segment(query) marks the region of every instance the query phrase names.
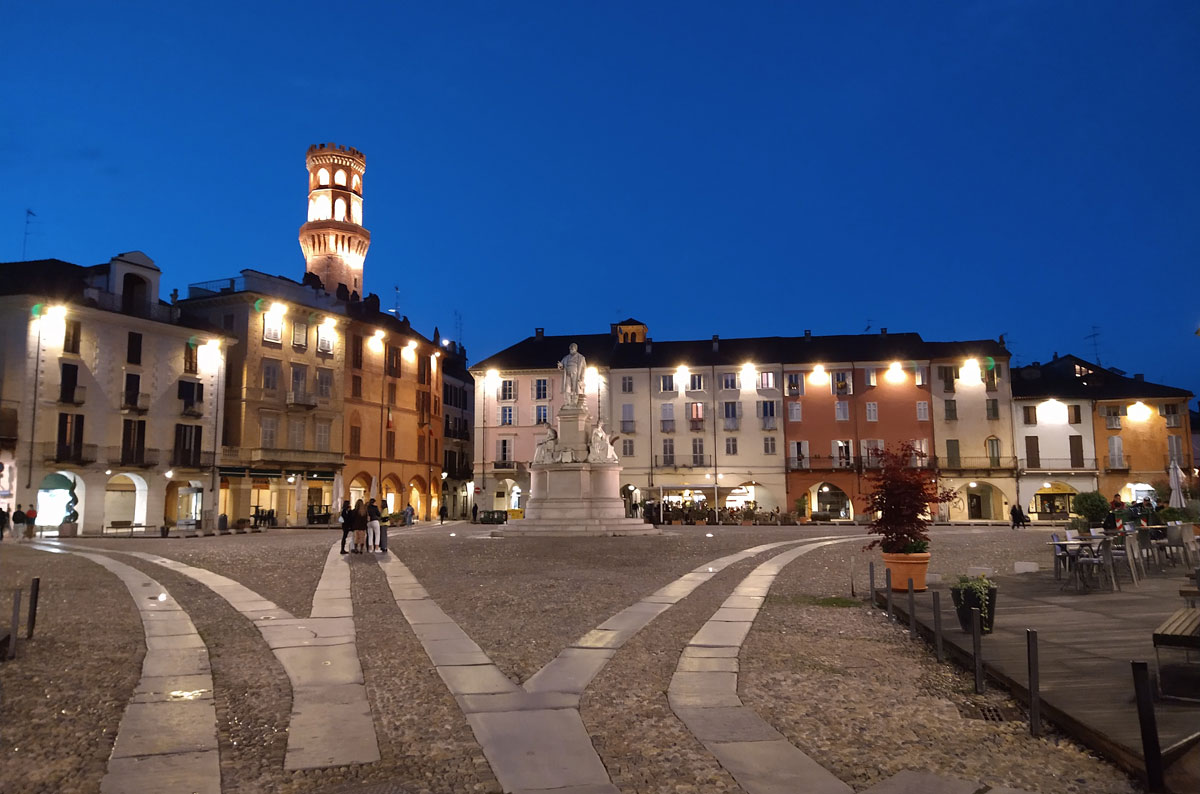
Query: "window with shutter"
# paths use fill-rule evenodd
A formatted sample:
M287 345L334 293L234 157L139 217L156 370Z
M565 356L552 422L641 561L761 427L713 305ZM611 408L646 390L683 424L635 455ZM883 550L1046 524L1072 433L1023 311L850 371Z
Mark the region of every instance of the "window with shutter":
M798 401L788 403L788 422L798 422L802 421L802 404Z
M878 406L877 402L866 402L866 420L869 422L878 422Z
M919 401L916 403L917 417L918 421L929 421L929 403L926 401Z
M849 421L849 405L847 401L837 401L835 404L835 421Z

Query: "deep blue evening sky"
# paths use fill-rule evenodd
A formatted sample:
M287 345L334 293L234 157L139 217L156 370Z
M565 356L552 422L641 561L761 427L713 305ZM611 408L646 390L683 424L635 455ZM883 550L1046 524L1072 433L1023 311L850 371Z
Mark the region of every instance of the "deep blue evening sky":
M36 212L26 256L91 264L140 248L164 269L164 291L250 267L299 279L304 270L296 232L306 215L305 149L330 140L367 153L364 220L373 235L365 282L389 306L399 285L402 310L426 336L437 326L452 337L456 310L475 361L545 326L548 333L592 333L633 314L659 339L822 333L916 330L931 340L1006 335L1018 364L1068 352L1094 358L1093 325L1103 363L1200 392L1200 87L1200 4L1192 2L987 2L895 3L515 2L371 3L62 3L6 3L0 67L0 142L9 172L0 199L0 260L20 259L26 207Z

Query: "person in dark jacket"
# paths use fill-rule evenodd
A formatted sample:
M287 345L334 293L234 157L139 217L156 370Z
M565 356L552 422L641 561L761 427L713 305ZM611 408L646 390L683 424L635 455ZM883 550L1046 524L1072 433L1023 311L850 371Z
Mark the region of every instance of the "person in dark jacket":
M448 511L445 504L441 504L438 511L439 519L439 524L443 524L447 516Z
M354 544L353 553L364 553L366 547L368 519L368 510L362 499L358 499L350 515L352 527L354 534Z
M1010 510L1010 516L1013 530L1017 530L1023 523L1023 514L1020 508L1017 504L1013 504Z
M352 531L351 514L351 504L349 500L345 500L340 513L342 530L341 549L341 553L345 554L349 553L345 548L347 538Z
M373 552L380 552L379 544L380 524L381 514L374 498L371 498L367 507L368 518L367 529L367 550Z

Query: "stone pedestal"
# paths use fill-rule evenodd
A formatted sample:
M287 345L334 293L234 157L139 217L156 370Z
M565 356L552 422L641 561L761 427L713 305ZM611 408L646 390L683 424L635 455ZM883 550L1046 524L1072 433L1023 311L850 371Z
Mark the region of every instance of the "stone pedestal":
M588 462L588 455L592 425L586 406L563 406L557 416L558 432L556 461L531 464L531 486L524 519L510 521L492 534L498 536L531 535L563 536L657 534L659 530L651 524L625 516L625 504L619 493L622 467L619 462Z

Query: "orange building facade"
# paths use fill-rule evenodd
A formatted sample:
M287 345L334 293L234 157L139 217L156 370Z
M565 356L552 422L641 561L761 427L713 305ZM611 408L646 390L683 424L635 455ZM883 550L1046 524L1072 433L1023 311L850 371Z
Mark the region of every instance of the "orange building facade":
M1181 390L1146 383L1141 398L1097 399L1092 417L1099 471L1098 482L1099 490L1111 499L1114 494L1120 494L1125 502L1138 500L1152 490L1157 490L1160 499L1166 499L1162 484L1168 481L1171 464L1177 462L1185 476L1191 473L1195 464L1190 443L1190 420L1187 402L1190 395Z

